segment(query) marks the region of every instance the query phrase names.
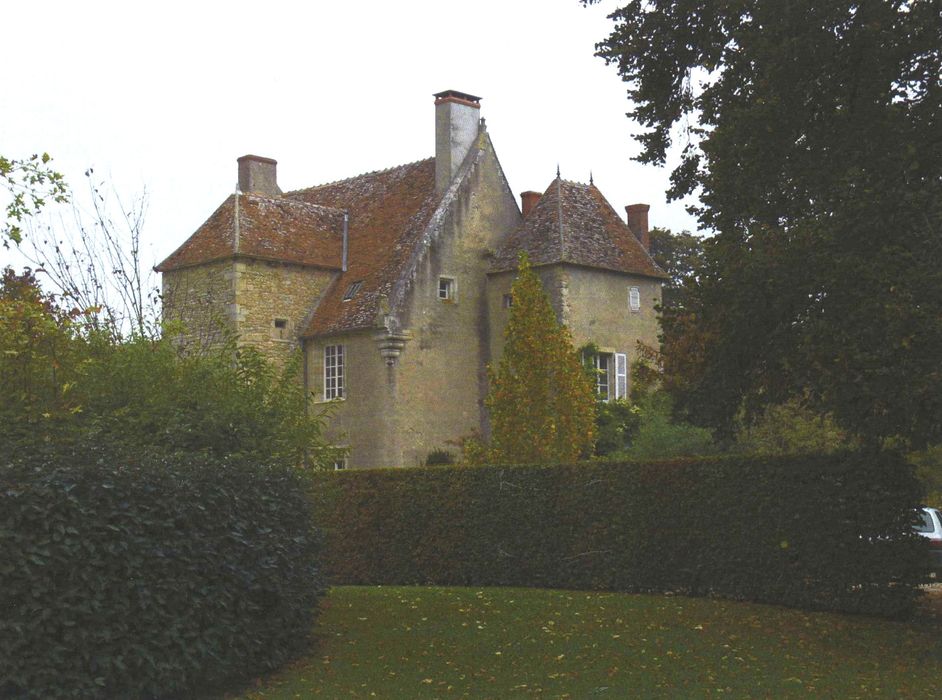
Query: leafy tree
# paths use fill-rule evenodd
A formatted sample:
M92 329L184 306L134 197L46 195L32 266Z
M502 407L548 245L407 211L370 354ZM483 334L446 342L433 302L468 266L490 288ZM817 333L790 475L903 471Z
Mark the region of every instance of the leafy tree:
M24 159L9 159L0 154L0 187L7 190L9 201L6 206L6 220L0 228L0 234L4 247L9 247L9 241L19 244L22 240L22 224L24 220L40 212L49 201L64 202L68 200L68 188L62 175L50 167L51 158L47 153L33 155Z
M908 455L909 461L915 465L917 474L925 490L925 504L931 506L942 509L942 445L937 445Z
M696 286L698 271L702 267L704 256L704 242L702 238L687 231L675 233L667 229L657 227L650 230L650 252L655 261L671 278L662 286L662 308L673 308L684 307L684 295L687 289Z
M828 453L856 446L854 442L834 422L831 416L816 414L797 398L783 404L768 406L763 414L751 423L743 424L736 433L735 451L767 455L806 453Z
M83 358L88 354L85 340L76 332L76 314L67 313L57 306L54 298L41 290L33 273L28 270L18 276L9 266L0 277L0 404L4 409L0 414L0 423L12 432L28 435L36 422L52 423L76 408L70 390L73 386Z
M486 400L491 426L491 440L480 456L492 462L540 463L573 461L591 455L595 434L595 399L593 385L583 368L567 328L559 323L538 277L531 268L528 259L522 255L517 277L512 286L512 304L505 334L506 340L502 356L496 369L490 372L490 390Z
M705 247L705 261L696 286L681 310L664 314L666 378L681 411L728 438L742 409L751 418L769 406L802 397L818 413L830 413L841 427L877 445L894 436L915 446L942 441L942 373L939 368L942 327L942 25L938 0L893 0L865 3L848 0L750 0L746 2L703 0L631 0L612 15L616 27L597 51L628 82L634 117L643 125L641 162L662 164L675 137L683 146L680 163L673 172L670 197L700 194L699 222L717 234Z

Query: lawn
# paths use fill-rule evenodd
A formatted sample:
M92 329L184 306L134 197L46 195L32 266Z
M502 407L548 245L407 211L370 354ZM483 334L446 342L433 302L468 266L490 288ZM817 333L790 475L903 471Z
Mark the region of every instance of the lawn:
M318 645L308 657L264 680L240 698L507 698L537 696L552 698L705 697L823 697L862 698L935 697L942 689L942 629L936 624L904 623L704 599L528 589L372 587L341 587L332 589L317 625Z

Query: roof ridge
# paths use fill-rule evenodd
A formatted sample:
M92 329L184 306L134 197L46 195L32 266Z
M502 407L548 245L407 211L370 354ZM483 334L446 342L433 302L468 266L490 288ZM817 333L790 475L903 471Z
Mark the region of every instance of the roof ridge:
M277 203L287 202L292 204L296 204L311 208L319 209L334 213L341 214L345 212L344 209L308 202L302 199L288 198L284 195L275 197L271 197L254 193L237 193L241 196L250 197L254 199ZM285 193L286 195L292 193Z
M390 308L397 312L415 275L415 271L437 233L443 228L443 223L458 199L459 194L470 180L470 175L486 157L488 146L493 153L493 145L486 132L479 131L478 136L445 190L435 196L436 204L423 229L422 234L415 242L408 258L403 265L395 279L390 286L388 297ZM487 139L486 143L482 141L482 137Z
M354 180L370 175L376 175L391 172L391 171L423 163L427 161L434 160L434 156L424 158L397 165L371 171L367 171L356 175L303 188L285 193L287 195L302 193Z
M557 169L557 176L556 180L557 188L557 213L559 233L559 237L560 255L563 260L566 256L563 219L562 198L561 186L562 188L562 180L559 174L559 169Z

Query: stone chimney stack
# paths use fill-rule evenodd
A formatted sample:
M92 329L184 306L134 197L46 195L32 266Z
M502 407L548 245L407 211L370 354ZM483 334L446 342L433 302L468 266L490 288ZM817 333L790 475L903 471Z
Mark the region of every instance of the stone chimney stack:
M435 172L436 191L441 192L446 189L474 143L479 131L480 109L480 97L452 90L448 90L434 95L435 99Z
M260 195L268 197L277 197L282 193L277 184L276 170L277 162L273 159L252 155L245 155L237 159L238 165L238 187L241 192Z
M629 228L646 250L650 250L650 239L648 219L649 204L638 204L626 205L627 221Z
M522 207L522 214L524 218L526 218L539 201L542 195L541 193L533 191L525 191L520 194Z

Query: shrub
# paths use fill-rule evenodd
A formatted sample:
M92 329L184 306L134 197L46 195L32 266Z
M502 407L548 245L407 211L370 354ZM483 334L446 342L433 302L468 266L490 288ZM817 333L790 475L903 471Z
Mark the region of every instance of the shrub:
M911 467L894 454L841 453L836 455L788 457L734 457L652 463L585 463L573 465L375 470L315 475L317 519L327 534L325 567L333 583L524 586L706 594L799 607L896 615L910 610L924 575L921 544L911 531L912 510L920 495Z
M215 459L237 457L250 462L280 461L294 466L303 461L318 467L328 467L338 455L322 438L324 412L309 409L300 376L302 359L299 351L280 371L251 348L239 347L234 338L196 354L183 354L170 336L159 339L136 337L120 341L98 331L79 314L62 312L54 298L40 292L32 275L16 275L7 268L0 279L0 443L11 452L27 452L46 444L107 444L132 456L142 449L206 454Z
M610 457L625 460L650 460L675 458L713 454L718 449L709 430L676 419L672 416L670 396L664 391L655 391L639 397L634 405L639 417L637 427L631 436L630 445L619 451L611 453Z
M305 648L323 586L318 564L319 549L304 478L289 466L255 466L246 462L207 457L161 456L121 462L102 449L79 451L52 449L0 465L0 611L0 697L159 697L187 695L193 688L275 668Z
M596 425L597 436L594 453L598 456L607 456L628 448L642 423L642 411L625 399L597 402Z

